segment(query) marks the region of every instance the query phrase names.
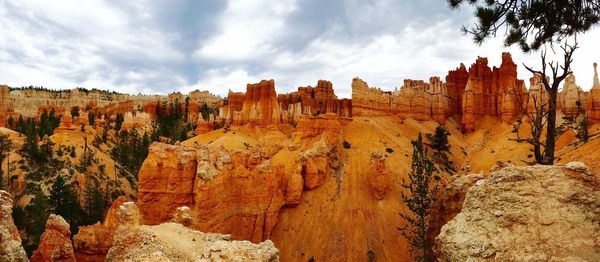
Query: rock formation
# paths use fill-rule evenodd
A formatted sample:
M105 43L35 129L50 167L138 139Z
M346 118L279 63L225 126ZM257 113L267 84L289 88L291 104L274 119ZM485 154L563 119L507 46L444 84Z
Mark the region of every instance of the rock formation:
M332 82L324 80L319 80L316 86L299 87L296 93L294 92L286 94L281 94L277 97L282 110L289 110L289 107L300 102L302 114L311 115L316 115L329 113L333 113L343 117L351 117L352 113L351 100L347 99L338 99L333 89Z
M377 200L381 200L385 197L386 191L389 185L389 179L388 175L385 170L385 156L378 152L371 153L369 180L372 191L374 196Z
M593 63L594 71L593 85L589 93L586 98L585 105L587 115L589 120L591 124L600 123L600 81L598 75L597 67L597 63Z
M0 261L28 261L27 256L22 246L20 236L15 224L12 216L13 200L10 194L6 191L0 190Z
M176 223L166 223L153 226L124 226L116 232L114 245L107 256L106 261L203 261L256 261L275 262L279 261L279 251L270 240L258 244L254 244L248 241L232 241L229 236L212 233L204 233L190 229Z
M189 207L185 206L181 206L176 209L172 219L171 218L171 222L181 224L184 226L188 227L192 225L193 218L192 217Z
M568 75L563 84L563 87L561 91L558 95L557 107L568 117L575 118L581 111L584 107L585 95L584 91L576 84L574 74Z
M40 261L38 262L53 261L76 261L73 246L70 239L70 231L69 224L60 216L51 214L47 221L44 233L41 235L37 250L32 254L31 261L33 262Z
M532 260L543 261L597 261L600 257L600 183L592 172L580 162L572 162L564 166L537 166L519 167L509 166L494 172L487 179L481 180L468 190L461 212L448 223L442 227L441 232L437 238L435 250L441 261L528 261Z
M410 118L421 121L433 119L440 123L444 123L450 111L449 106L449 97L445 86L438 77L431 77L429 83L419 80L405 80L403 85L399 91L395 92L382 91L380 88L369 88L366 82L358 78L353 79L352 86L352 104L354 114L358 116L377 115L399 115L401 119Z
M194 129L194 134L198 135L206 133L212 131L214 128L215 121L213 115L209 115L207 120L206 121L200 113L197 118L197 126L195 130Z
M523 80L517 80L517 74L516 67L509 53L502 53L502 65L498 68L494 67L493 70L489 68L487 58L479 57L476 61L469 69L469 75L462 99L462 122L464 131L469 132L473 131L478 120L486 115L500 118L510 123L521 113L519 103L525 103L527 96L527 92Z
M284 175L281 170L270 165L269 161L241 153L231 154L223 149L210 149L205 146L188 147L155 143L150 146L150 152L139 173L140 184L138 198L138 204L145 223L152 225L171 220L170 216L178 207L185 206L190 207L193 219L193 227L206 232L215 232L231 234L234 239L247 239L257 243L269 238L272 228L276 223L279 210L285 203L285 184Z
M118 208L128 200L123 196L121 196L113 201L107 213L103 223L97 223L93 225L85 226L80 227L78 233L73 237L73 241L76 257L78 262L95 261L104 261L106 255L112 244L114 232L119 225L118 216Z
M299 162L301 173L304 180L304 189L309 190L317 188L323 184L328 174L330 174L330 168L335 168L336 161L332 160L337 155L332 151L336 150L326 142L325 136L316 143L311 148L300 153Z
M461 63L459 67L454 70L449 71L445 79L446 81L446 87L448 95L449 115L454 116L460 116L462 113L462 98L469 76L469 74L464 64Z

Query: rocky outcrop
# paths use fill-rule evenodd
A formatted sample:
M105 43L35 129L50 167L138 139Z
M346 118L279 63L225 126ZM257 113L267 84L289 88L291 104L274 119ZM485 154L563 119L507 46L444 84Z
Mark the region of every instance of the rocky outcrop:
M478 181L486 177L481 173L476 174L468 174L453 176L450 181L442 184L435 201L432 206L433 219L430 224L429 234L433 239L439 234L441 229L445 224L456 216L461 210L468 189Z
M327 176L331 173L330 169L335 169L337 164L336 157L335 148L329 145L326 141L325 137L324 137L316 143L311 148L300 153L299 158L299 163L301 172L304 182L304 188L307 190L311 190L323 185Z
M118 210L121 205L127 201L127 200L123 195L114 200L107 212L105 219L103 223L97 223L93 225L85 226L80 227L78 233L73 237L74 251L78 262L95 261L104 261L106 255L112 244L114 232L119 225Z
M215 120L212 114L208 116L208 120L205 120L201 114L199 114L197 120L197 126L193 133L196 135L200 135L211 131L214 129L215 121Z
M171 218L171 222L181 224L184 226L188 227L192 225L193 218L192 217L189 207L185 206L181 206L176 209L172 219Z
M352 107L351 100L347 99L338 99L334 91L332 83L326 80L319 80L316 86L299 87L296 92L285 94L280 94L278 97L278 102L283 110L290 110L290 107L297 103L301 104L301 113L307 115L316 115L330 113L336 114L342 117L352 117ZM292 110L296 111L293 107Z
M211 233L204 233L187 228L180 224L172 223L167 223L153 226L121 226L115 235L114 245L110 250L106 261L203 261L256 261L275 262L279 261L279 251L270 240L256 244L246 241L232 241L229 236Z
M558 95L558 103L557 107L562 111L565 116L573 118L577 117L580 112L584 109L585 94L583 90L576 84L574 75L570 74L566 78L561 91Z
M468 132L473 131L478 120L487 115L502 119L506 122L512 123L521 112L519 102L524 103L527 98L527 90L523 80L517 79L516 65L512 60L510 53L502 53L502 65L498 68L489 69L487 58L479 57L476 61L469 69L469 75L462 99L462 117L463 131Z
M293 135L295 141L299 141L301 139L315 137L323 134L325 138L327 144L332 145L337 144L339 139L339 134L341 131L343 126L349 122L349 120L340 118L334 114L326 114L314 117L308 116L302 116L297 123L295 131Z
M352 86L352 104L354 114L360 116L387 115L399 115L402 119L409 118L421 121L433 119L440 123L444 123L450 111L449 106L449 97L445 86L438 77L431 77L428 84L421 80L405 80L403 85L400 90L395 92L383 91L378 88L369 88L366 82L358 78L353 79Z
M0 261L28 261L27 256L22 246L20 236L15 224L12 216L13 200L10 194L6 191L0 190Z
M171 220L171 215L178 207L185 206L190 207L193 219L193 227L206 232L215 232L231 234L234 239L247 239L257 243L269 238L272 228L276 223L280 208L285 204L285 182L284 175L280 168L273 167L268 160L259 155L255 156L242 153L230 153L223 149L210 149L206 146L190 147L155 143L151 145L149 155L142 165L139 175L140 183L137 203L145 223L152 225Z
M462 98L469 76L469 74L464 64L461 63L459 67L454 70L449 71L445 79L446 81L446 87L448 95L448 101L449 115L454 116L460 116L462 113Z
M378 200L384 199L389 183L389 179L388 175L385 170L385 156L379 152L375 152L371 154L369 180L370 186L374 196Z
M491 173L490 177L478 182L468 190L461 212L443 227L436 240L435 252L442 261L598 261L600 257L600 183L592 172L580 162L572 162L564 166L539 166L519 167L509 166Z
M588 94L586 98L585 105L586 112L589 120L590 124L600 123L600 81L598 75L597 67L597 63L593 63L594 71L593 85Z
M121 127L121 130L130 130L134 129L150 127L152 123L152 117L150 114L143 112L128 112L124 114L124 120Z
M32 254L31 261L33 262L40 261L38 262L53 261L76 261L73 246L70 239L70 231L69 224L60 216L51 214L47 221L44 233L41 235L37 250Z

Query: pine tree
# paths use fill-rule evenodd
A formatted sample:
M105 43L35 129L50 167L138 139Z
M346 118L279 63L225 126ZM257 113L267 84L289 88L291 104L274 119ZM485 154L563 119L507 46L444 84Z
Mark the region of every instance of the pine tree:
M104 212L107 206L107 199L103 192L99 187L88 187L85 192L85 210L87 214L86 224L93 224L102 220Z
M44 231L46 222L49 215L49 201L47 196L39 189L38 189L35 194L34 198L30 200L29 204L25 208L25 212L24 212L27 222L21 224L24 224L27 237L27 243L28 244L24 245L26 250L29 255L36 249L41 235Z
M399 228L401 233L410 243L410 251L416 261L433 261L432 249L433 243L433 239L428 234L429 223L431 219L430 209L435 200L439 185L439 177L434 176L435 167L433 162L429 157L426 149L423 144L421 134L419 133L418 139L411 142L413 146L412 169L409 175L409 184L402 178L402 188L408 189L409 193L402 192L401 196L404 203L408 208L410 212L400 213L401 217L409 224L405 227Z
M59 175L54 182L49 200L50 205L50 209L52 213L62 216L70 225L71 229L71 233L76 234L78 227L81 223L82 213L81 207L80 207L77 195L70 186L66 184L65 180Z
M12 150L13 144L8 135L4 134L0 135L0 189L2 189L4 184L2 164L5 158L6 158L6 154L11 152L10 151Z
M443 166L445 171L450 172L456 172L453 166L453 162L449 160L448 154L451 154L450 150L451 146L447 138L452 134L442 126L437 126L435 130L434 134L428 133L427 132L426 137L430 142L425 144L434 151L433 157L432 157L435 162Z

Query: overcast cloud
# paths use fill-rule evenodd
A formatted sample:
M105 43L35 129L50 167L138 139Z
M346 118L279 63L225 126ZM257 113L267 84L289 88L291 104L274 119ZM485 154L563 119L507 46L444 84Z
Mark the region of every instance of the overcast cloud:
M192 0L118 1L82 0L68 1L0 0L0 82L12 86L43 86L55 89L79 87L106 89L130 93L154 93L165 94L176 91L206 90L224 96L229 90L244 91L246 83L275 78L277 92L288 92L300 86L315 85L318 79L331 80L339 97L351 97L350 83L353 77L360 77L371 85L390 90L401 85L404 78L427 79L431 76L445 76L448 70L455 68L462 62L469 66L478 56L488 56L490 66L499 65L501 51L510 51L519 67L519 78L527 79L531 76L520 64L539 65L538 54L524 55L516 48L503 48L500 37L478 46L460 32L461 25L472 23L472 11L465 7L458 11L449 9L444 0L415 0L411 1L387 0L304 0L228 0ZM596 28L578 39L582 48L576 52L574 68L578 84L585 90L591 89L594 61L600 62L600 29Z

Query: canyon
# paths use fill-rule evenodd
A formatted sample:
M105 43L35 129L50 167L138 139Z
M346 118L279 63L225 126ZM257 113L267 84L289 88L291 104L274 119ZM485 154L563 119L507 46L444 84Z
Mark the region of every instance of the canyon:
M298 87L294 92L277 94L274 79L247 84L245 92L231 92L223 99L205 92L176 93L165 96L126 95L94 90L48 91L0 86L0 125L7 126L20 116L40 117L42 112L52 110L61 116L59 126L49 138L57 145L88 145L87 138L101 134L103 127L121 115L123 119L121 130L140 132L153 129L163 103L180 103L188 125L194 126L191 138L169 143L159 139L152 143L133 183L117 175L118 165L107 165L106 177L100 175L99 180L116 180L125 189L121 197L115 197L102 222L81 227L71 242L61 217L51 216L39 247L32 260L53 256L80 261L118 261L135 258L160 261L217 256L265 261L355 261L375 256L378 261L408 261L409 243L399 235L398 229L406 224L398 214L407 210L401 199L402 182L410 171L412 141L421 133L433 133L440 124L449 131L450 156L458 173L442 175L443 186L434 210L439 216L430 231L439 243L438 253L454 262L468 257L489 258L479 254L465 254L451 247L464 244L458 235L483 234L465 223L486 215L474 210L478 199L490 194L501 195L499 188L513 188L516 192L505 198L517 198L520 191L526 196L533 186L521 188L517 181L538 182L566 185L565 190L592 186L595 190L582 189L581 194L591 194L590 199L572 204L578 207L598 204L595 180L600 171L600 156L595 152L600 144L600 83L595 63L593 85L587 93L577 84L574 74L567 78L558 96L560 123L585 116L589 122L590 141L583 143L571 128L557 138L557 167L517 167L532 161L529 145L515 141L516 135L528 133L526 125L514 128L525 112L535 110L533 101L545 101L547 94L537 75L529 78L529 87L517 75L517 66L509 53L502 53L499 67L489 67L487 58L479 57L468 68L462 63L443 78L435 76L426 81L406 79L398 90L386 91L369 85L359 77L352 79L352 99L338 98L330 81L318 80L316 86ZM82 174L69 180L82 192L96 180ZM108 153L111 143L93 148L102 163L115 163ZM565 180L547 181L540 178L543 172L569 175ZM27 178L19 172L19 179L8 185L16 192L21 192ZM485 228L505 232L506 217L489 219L499 224ZM497 203L485 200L487 210L502 204L517 208L518 201ZM493 254L500 258L511 247L498 245ZM510 238L512 234L526 234L512 230L504 236ZM92 126L89 114L99 116ZM587 167L579 167L571 161L582 161ZM11 133L14 140L23 139L20 135ZM594 235L598 229L586 224ZM521 173L534 174L522 179ZM183 246L197 251L182 251ZM559 208L571 207L561 202ZM515 181L502 180L503 175ZM117 130L107 134L114 137ZM80 156L84 149L77 147Z

